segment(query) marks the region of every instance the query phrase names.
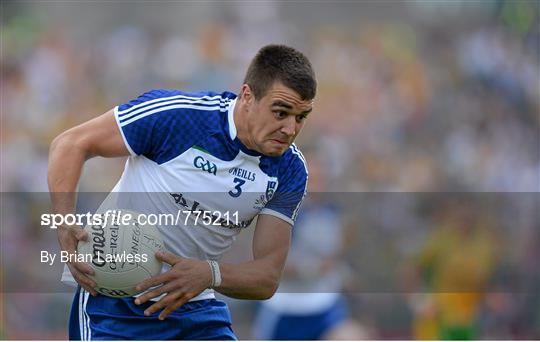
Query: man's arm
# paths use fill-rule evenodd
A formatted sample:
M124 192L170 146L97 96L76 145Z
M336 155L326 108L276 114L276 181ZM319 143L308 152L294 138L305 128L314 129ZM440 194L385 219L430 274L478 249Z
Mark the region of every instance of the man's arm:
M220 287L215 290L227 296L240 299L267 299L273 296L279 284L287 256L290 245L291 237L291 225L288 223L274 216L264 214L259 216L253 240L253 252L254 260L237 265L220 263L220 267L222 278L222 282Z
M277 217L261 214L258 219L253 240L253 261L237 264L230 264L220 263L222 282L215 290L227 296L242 299L269 299L275 292L279 284L291 240L291 225ZM211 272L210 267L206 261L184 258L168 253L159 253L157 258L172 265L171 270L155 277L146 280L137 286L137 290L145 290L151 287L161 285L136 299L135 304L141 304L164 293L168 294L144 311L147 316L163 309L158 318L163 319L169 314L203 291L211 285Z
M126 147L118 127L115 121L113 110L110 110L102 115L70 129L64 132L55 138L50 146L49 157L48 182L50 192L75 192L81 175L82 167L85 161L95 156L112 157L128 156L129 152ZM59 208L59 213L71 213L75 207Z
M111 157L128 156L129 152L124 144L123 139L115 120L113 109L104 114L87 122L66 131L55 138L50 147L48 173L48 184L54 213L65 215L74 213L76 202L76 191L85 161L95 156ZM60 226L57 233L61 249L75 254L78 241L87 239L87 234L80 226ZM83 274L92 274L92 269L84 263L68 263L68 267L78 283L91 293L95 295L95 283Z

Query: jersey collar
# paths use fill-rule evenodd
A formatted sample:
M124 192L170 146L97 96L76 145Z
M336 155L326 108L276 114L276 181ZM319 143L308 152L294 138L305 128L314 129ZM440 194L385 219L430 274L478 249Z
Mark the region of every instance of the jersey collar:
M257 157L262 155L256 151L251 150L246 147L237 137L237 131L236 126L234 122L234 110L237 98L236 98L230 102L228 109L228 124L229 134L231 139L237 146L241 150L245 153L251 156L255 156Z
M229 132L231 140L235 140L237 134L237 130L234 121L234 110L236 102L236 98L230 102L228 110L228 124Z

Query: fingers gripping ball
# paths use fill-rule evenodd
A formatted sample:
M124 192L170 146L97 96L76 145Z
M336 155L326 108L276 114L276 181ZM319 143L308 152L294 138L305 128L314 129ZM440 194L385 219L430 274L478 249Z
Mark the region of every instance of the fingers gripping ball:
M155 258L155 253L160 250L164 250L161 235L157 227L148 224L144 225L139 222L139 213L127 210L115 210L107 216L103 214L104 218L99 225L94 224L86 227L89 236L87 241L80 241L78 245L78 253L91 254L91 267L95 270L95 275L90 277L97 283L96 291L104 295L112 297L126 297L135 295L141 292L134 289L137 284L150 277L160 274L163 263Z

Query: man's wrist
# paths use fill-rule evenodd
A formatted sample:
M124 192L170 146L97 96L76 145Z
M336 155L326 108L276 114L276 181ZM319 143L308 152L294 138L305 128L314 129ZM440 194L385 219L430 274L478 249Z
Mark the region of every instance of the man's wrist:
M211 283L210 288L215 288L220 286L222 281L221 274L218 262L213 260L207 260L208 265L209 264L211 272Z

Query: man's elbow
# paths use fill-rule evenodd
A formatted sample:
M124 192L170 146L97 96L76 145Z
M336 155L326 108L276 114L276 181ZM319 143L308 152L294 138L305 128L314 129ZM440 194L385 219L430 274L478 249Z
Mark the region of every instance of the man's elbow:
M50 157L56 153L62 153L73 152L78 151L82 153L86 156L88 155L88 149L85 143L85 139L81 135L76 133L73 129L69 129L60 134L54 138L50 145L49 150Z
M265 281L265 282L264 286L261 286L261 291L259 295L260 296L259 300L266 300L271 298L276 292L279 286L280 278L279 276L269 276Z
M276 291L277 291L277 287L273 289L268 289L261 293L256 300L267 300L273 297Z
M56 151L63 148L64 147L69 146L73 143L74 137L70 130L68 130L63 132L54 138L50 145L49 149L49 153L52 154Z

